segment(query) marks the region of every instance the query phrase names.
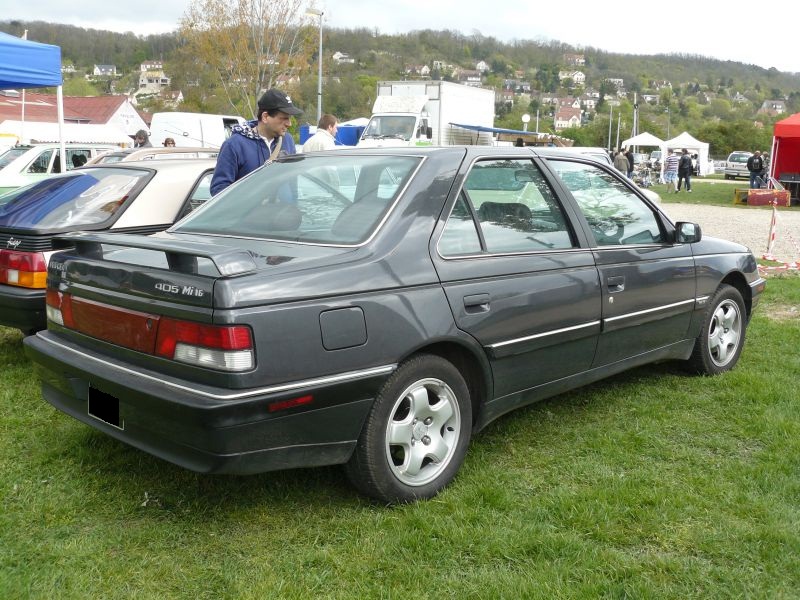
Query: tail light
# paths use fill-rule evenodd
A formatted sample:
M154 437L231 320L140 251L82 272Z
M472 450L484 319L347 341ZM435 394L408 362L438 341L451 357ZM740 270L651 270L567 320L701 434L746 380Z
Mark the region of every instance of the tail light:
M161 357L196 366L231 372L247 371L254 367L254 347L250 327L241 325L225 326L210 325L161 317L155 317L149 321L157 321L157 332L155 337L154 354ZM111 325L118 318L120 329L127 332L123 340L110 328L104 327L99 329L87 325L85 334L143 352L145 336L136 336L136 323L147 322L138 319L132 311L94 302L105 318ZM46 292L46 310L48 320L71 329L82 331L80 322L86 318L84 309L79 310L80 303L70 295L51 288Z
M188 364L228 371L245 371L253 368L254 364L253 342L250 328L246 326L216 326L162 317L159 322L155 353L160 356Z
M4 284L30 288L42 289L46 288L47 268L47 262L42 252L27 252L12 250L0 250L0 284Z

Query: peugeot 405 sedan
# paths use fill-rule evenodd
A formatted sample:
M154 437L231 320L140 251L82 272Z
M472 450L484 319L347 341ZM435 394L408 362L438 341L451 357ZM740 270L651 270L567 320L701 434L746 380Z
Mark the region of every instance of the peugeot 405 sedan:
M257 170L166 231L149 236L76 233L59 241L70 248L51 257L47 277L47 329L23 341L37 367L45 400L74 418L146 452L198 472L239 474L341 463L357 489L386 503L433 497L453 479L463 462L471 436L508 411L646 363L677 359L702 374L721 374L737 364L745 341L746 327L765 284L747 247L703 236L697 223L673 222L611 168L584 156L527 148L446 147L339 151L286 157Z
M0 324L31 333L46 327L45 308L45 293L48 259L53 254L52 239L66 232L82 230L122 232L148 234L165 229L210 197L210 183L215 160L150 160L143 163L123 163L99 167L85 167L26 186L0 196Z

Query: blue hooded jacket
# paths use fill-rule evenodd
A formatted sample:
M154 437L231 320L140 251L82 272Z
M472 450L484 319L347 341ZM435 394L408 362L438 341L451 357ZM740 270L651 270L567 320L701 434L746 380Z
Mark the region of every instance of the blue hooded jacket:
M269 154L265 140L257 131L257 121L253 120L242 126L234 126L231 131L231 136L223 144L220 150L211 183L210 190L211 194L215 195L233 183L267 162ZM291 135L287 132L283 137L280 155L291 155L296 153L295 143Z

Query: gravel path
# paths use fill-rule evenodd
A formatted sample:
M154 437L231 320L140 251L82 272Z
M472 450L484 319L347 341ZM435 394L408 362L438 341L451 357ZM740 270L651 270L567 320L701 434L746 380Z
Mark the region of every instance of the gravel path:
M756 257L760 258L766 253L771 221L772 211L771 207L729 207L692 204L675 204L661 202L661 209L674 221L689 221L698 223L705 235L731 240L749 247ZM776 234L776 242L773 249L773 254L778 260L790 263L794 261L800 262L800 212L793 210L779 209Z

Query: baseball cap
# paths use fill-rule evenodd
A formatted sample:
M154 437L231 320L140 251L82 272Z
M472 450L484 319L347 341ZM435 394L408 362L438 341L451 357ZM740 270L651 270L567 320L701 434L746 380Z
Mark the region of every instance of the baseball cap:
M268 90L262 95L258 101L258 108L266 110L271 110L276 109L290 115L298 115L303 113L302 110L293 105L291 98L282 91L273 88Z

